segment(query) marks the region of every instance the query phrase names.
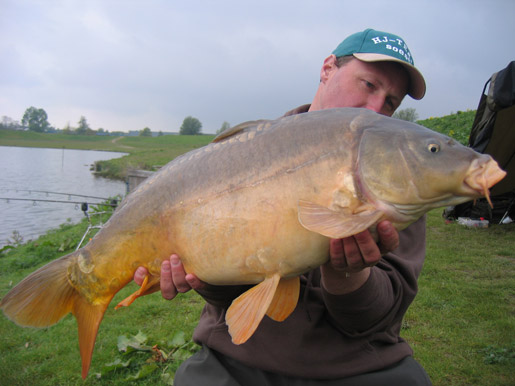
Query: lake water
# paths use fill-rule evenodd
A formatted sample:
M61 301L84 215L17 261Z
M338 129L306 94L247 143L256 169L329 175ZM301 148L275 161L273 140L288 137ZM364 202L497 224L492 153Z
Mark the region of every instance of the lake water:
M94 176L90 170L94 161L111 159L121 157L124 153L59 149L13 147L0 146L0 247L6 244L6 239L12 239L13 231L18 231L25 241L36 238L70 219L74 223L79 222L84 216L80 203L84 202L95 203L103 200L83 196L107 198L119 195L124 196L126 192L126 184L121 181L116 181ZM59 201L65 202L46 202L42 200ZM43 193L34 191L44 191L53 193ZM25 199L29 201L22 201L18 199Z

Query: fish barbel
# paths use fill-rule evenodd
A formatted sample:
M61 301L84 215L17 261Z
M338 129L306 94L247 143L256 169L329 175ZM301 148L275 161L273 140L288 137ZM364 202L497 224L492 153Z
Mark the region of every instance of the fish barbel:
M374 230L377 223L385 219L391 221L398 230L403 229L433 208L457 204L482 196L488 197L488 189L506 175L490 156L477 153L447 137L415 124L386 117L364 109L345 108L317 111L269 121L258 121L240 125L221 134L209 145L178 157L149 178L125 199L107 223L87 245L77 251L47 264L24 279L1 300L0 307L6 316L19 325L41 327L52 325L70 312L77 318L83 378L87 377L97 332L105 311L115 294L131 281L138 266L145 266L149 273L140 290L119 304L125 306L158 286L161 262L174 253L179 254L186 270L206 282L215 285L257 284L232 302L226 314L226 321L234 344L242 344L252 335L265 315L279 321L286 319L296 306L299 294L299 275L319 266L328 260L329 239L347 237L367 229Z

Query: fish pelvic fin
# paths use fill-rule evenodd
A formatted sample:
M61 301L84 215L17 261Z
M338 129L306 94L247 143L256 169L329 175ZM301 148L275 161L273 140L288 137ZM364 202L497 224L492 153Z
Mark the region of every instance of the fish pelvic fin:
M285 320L295 309L298 301L300 290L300 280L299 276L291 278L281 278L280 280L273 299L266 313L267 316L276 321L281 322Z
M308 201L299 200L298 205L298 215L299 221L303 227L309 230L323 235L330 238L338 239L348 237L361 232L367 229L376 223L384 215L382 211L369 208L352 213L349 211L336 211Z
M226 315L226 323L233 343L238 345L246 342L253 334L269 308L272 302L280 280L279 273L269 277L262 282L253 287L234 300L228 309Z
M160 289L160 277L147 274L145 277L143 282L141 286L138 290L131 294L120 302L115 307L116 310L122 307L128 307L139 297L147 295L157 291Z

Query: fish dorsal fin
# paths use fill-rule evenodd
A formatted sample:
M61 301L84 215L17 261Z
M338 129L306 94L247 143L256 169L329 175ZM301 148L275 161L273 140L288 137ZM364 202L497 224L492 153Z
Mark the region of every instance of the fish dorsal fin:
M262 282L248 290L233 301L226 314L226 320L233 343L238 345L244 343L252 336L268 309L273 299L280 280L279 273L269 277Z
M298 205L298 217L302 226L309 230L323 235L327 237L338 239L348 237L363 231L373 225L383 216L383 212L377 210L372 207L363 207L353 212L349 211L335 211L317 204L307 201L299 200Z
M266 313L267 316L276 321L281 322L285 320L294 310L298 301L300 290L300 278L298 276L291 278L281 278L272 301Z
M250 121L239 124L237 126L231 127L226 129L220 133L214 138L212 142L219 142L232 136L239 134L252 127L258 126L261 123L267 122L267 120L256 120L254 121Z

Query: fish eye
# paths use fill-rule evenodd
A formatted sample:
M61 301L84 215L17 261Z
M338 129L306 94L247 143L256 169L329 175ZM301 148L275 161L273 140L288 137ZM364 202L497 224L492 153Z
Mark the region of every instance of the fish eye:
M431 153L435 153L439 152L440 148L441 147L437 144L436 144L433 143L428 145L428 149Z

